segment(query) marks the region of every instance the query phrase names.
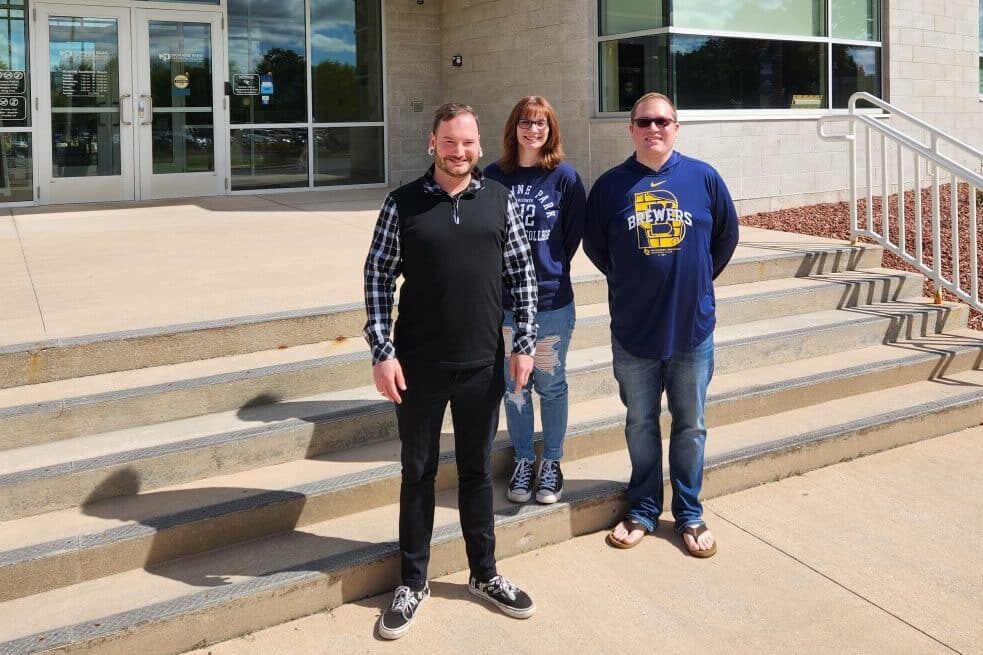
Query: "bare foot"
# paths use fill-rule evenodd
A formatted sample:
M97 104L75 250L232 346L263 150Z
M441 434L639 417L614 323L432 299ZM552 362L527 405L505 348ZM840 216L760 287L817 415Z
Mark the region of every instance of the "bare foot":
M619 522L609 534L609 539L615 543L614 545L627 548L635 545L644 537L647 532L643 527L638 527L638 523L633 523L631 530L626 524L627 519Z
M716 548L715 539L710 531L704 526L697 526L694 528L689 528L683 532L683 538L685 546L690 553L699 556L709 556L716 552Z

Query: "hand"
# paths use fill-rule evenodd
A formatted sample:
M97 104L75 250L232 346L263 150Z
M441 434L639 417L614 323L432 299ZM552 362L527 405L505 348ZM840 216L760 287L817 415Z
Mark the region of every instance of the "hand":
M509 370L511 379L514 380L515 385L514 392L522 389L526 384L533 369L534 361L532 356L519 353L513 352L509 358Z
M401 396L399 392L406 390L406 385L402 369L397 359L393 358L392 359L381 361L373 366L373 376L376 389L380 392L382 396L397 404L401 404Z

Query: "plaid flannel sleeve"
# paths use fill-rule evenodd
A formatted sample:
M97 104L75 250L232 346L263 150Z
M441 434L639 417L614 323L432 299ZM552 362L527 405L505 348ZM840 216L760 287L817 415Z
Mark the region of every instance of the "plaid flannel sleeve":
M390 338L395 291L395 282L401 271L401 258L398 214L395 201L391 195L388 195L381 208L364 268L364 290L367 321L363 330L363 334L371 349L373 364L396 357L395 348Z
M537 330L535 322L538 299L538 286L532 256L532 252L523 225L515 197L510 193L507 214L507 234L504 252L504 277L506 288L512 295L515 326L512 348L512 352L530 355L534 355Z

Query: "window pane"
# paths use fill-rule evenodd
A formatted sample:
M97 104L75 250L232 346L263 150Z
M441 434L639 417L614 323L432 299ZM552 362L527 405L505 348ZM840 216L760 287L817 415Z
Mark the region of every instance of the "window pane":
M599 0L599 23L601 35L608 35L632 32L663 27L667 25L664 13L665 9L663 0Z
M838 108L847 108L850 95L858 91L865 91L879 97L881 96L880 79L880 48L874 47L847 46L833 44L833 107Z
M675 81L674 98L679 109L732 109L791 108L795 99L798 106L804 96L810 96L825 107L826 48L824 44L748 39L673 35L671 42L672 74Z
M383 137L384 131L382 127L358 127L356 128L318 128L314 130L315 147L314 184L320 186L380 183L385 181L384 164L384 148Z
M832 36L837 38L880 41L880 0L831 0Z
M381 17L379 0L371 0L354 2L350 0L313 0L311 6L314 118L318 122L382 121Z
M308 186L308 163L307 128L301 129L244 129L231 131L231 154L232 190L299 187Z
M0 2L0 78L0 126L12 126L25 127L30 126L30 101L27 26L24 15L24 0L18 1ZM14 11L15 6L21 9Z
M275 123L307 121L306 76L306 41L304 0L228 0L230 73L234 94L231 100L230 114L232 123ZM247 84L253 79L256 84Z
M826 34L825 0L783 0L779 2L772 0L677 0L673 5L671 21L673 26L682 28L793 35L821 36Z
M164 1L172 3L204 4L205 5L219 5L221 0L140 0L143 1Z
M654 35L643 37L603 42L599 44L600 112L629 111L636 99L648 91L668 92L668 48L666 35Z
M31 135L25 132L0 134L0 202L33 201L32 157Z

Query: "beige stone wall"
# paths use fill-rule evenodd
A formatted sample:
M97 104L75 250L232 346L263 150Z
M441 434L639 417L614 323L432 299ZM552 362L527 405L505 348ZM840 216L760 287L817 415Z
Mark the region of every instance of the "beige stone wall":
M594 3L580 0L444 0L441 15L442 39L440 61L445 99L469 103L475 107L480 119L485 163L493 161L501 152L502 127L514 103L522 96L536 94L545 96L558 112L568 159L582 173L588 168L590 157L588 130L593 84L589 15ZM463 56L463 66L457 69L449 64L453 55Z
M426 153L427 139L434 110L443 100L439 62L441 43L440 16L441 0L428 0L422 5L418 5L412 0L384 0L386 80L389 140L389 180L391 186L396 187L419 176L430 163ZM411 103L416 100L422 101L422 112L412 111Z

